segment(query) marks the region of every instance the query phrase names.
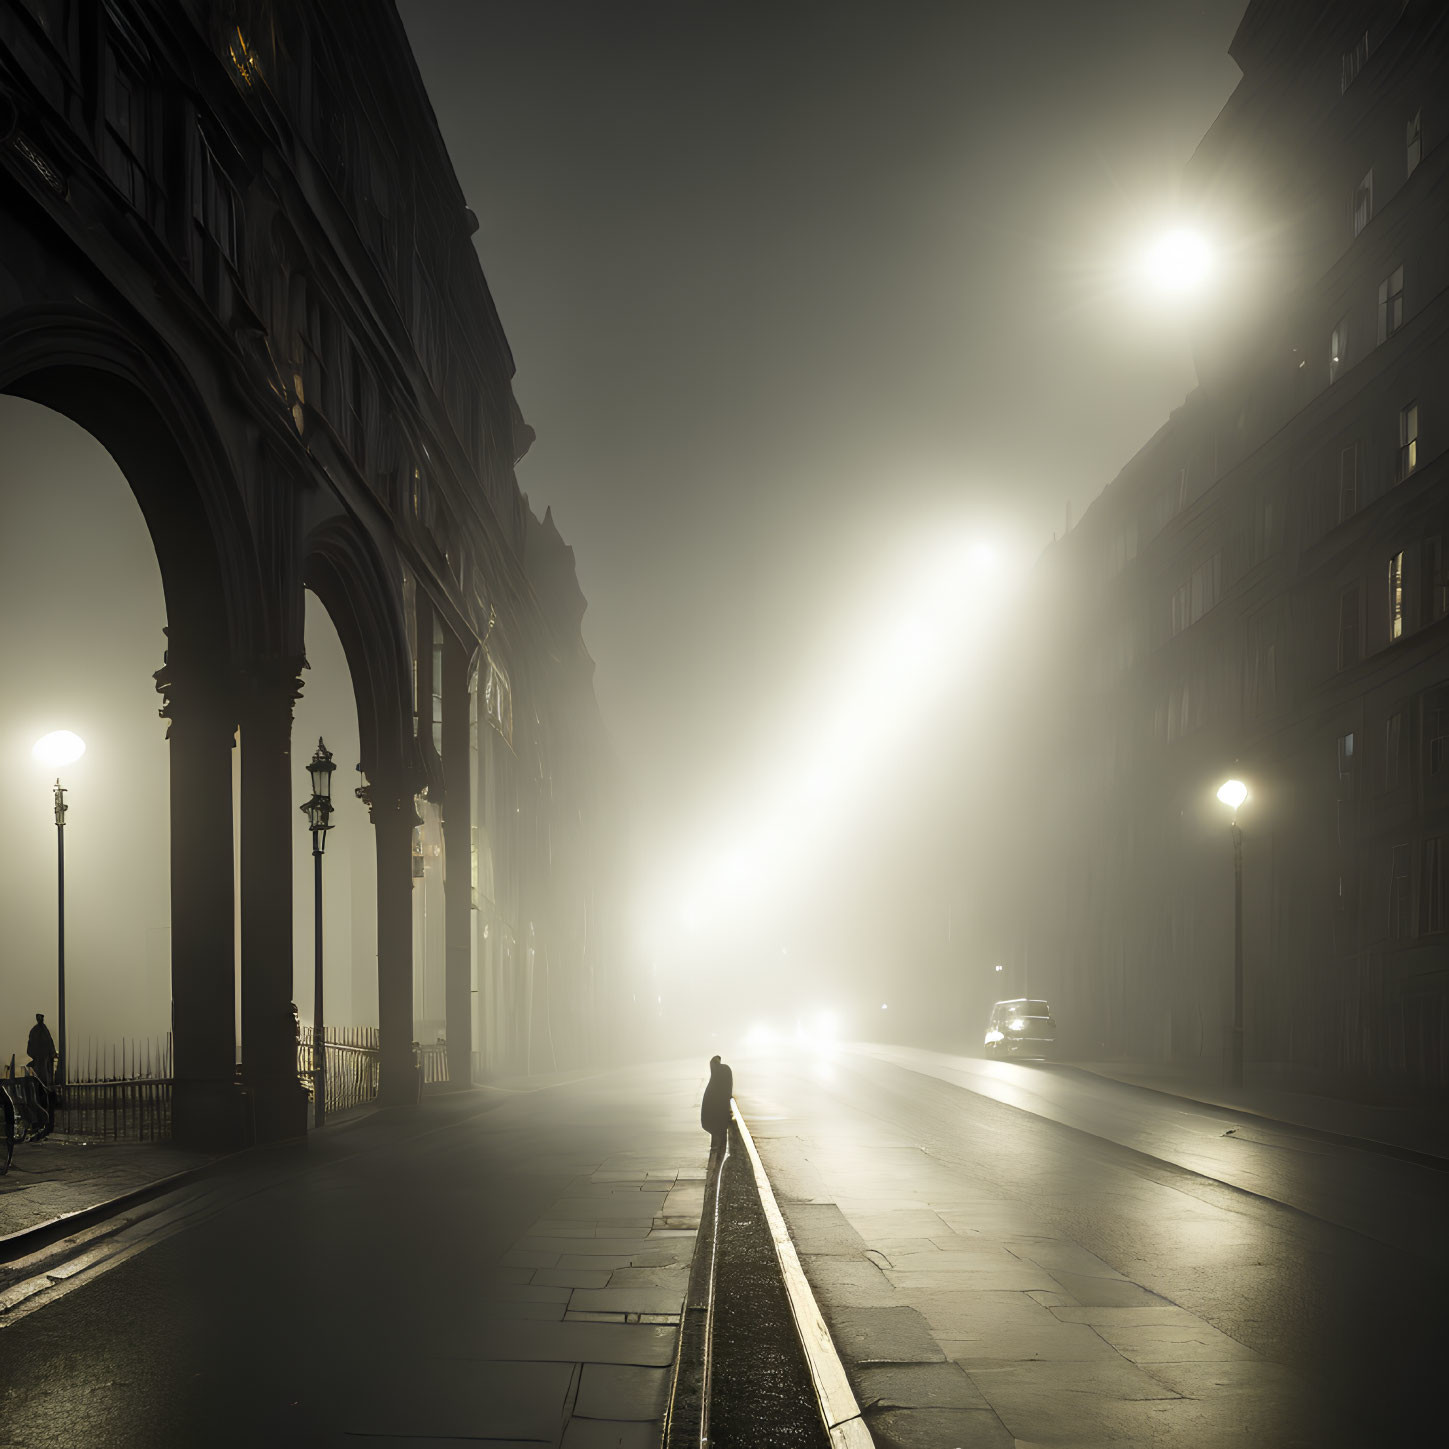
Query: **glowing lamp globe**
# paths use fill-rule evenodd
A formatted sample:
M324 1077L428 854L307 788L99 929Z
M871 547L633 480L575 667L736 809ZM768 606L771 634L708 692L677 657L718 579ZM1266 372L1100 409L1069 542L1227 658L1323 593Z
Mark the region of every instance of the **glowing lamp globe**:
M1218 800L1235 811L1241 806L1248 796L1248 791L1246 786L1241 780L1229 779L1216 791Z
M1162 235L1149 245L1143 254L1142 265L1147 279L1160 291L1171 293L1187 293L1197 290L1211 273L1213 266L1212 248L1201 234L1187 229L1176 229Z
M47 767L58 768L74 763L86 752L85 742L76 734L66 729L49 733L36 742L32 749L32 756Z

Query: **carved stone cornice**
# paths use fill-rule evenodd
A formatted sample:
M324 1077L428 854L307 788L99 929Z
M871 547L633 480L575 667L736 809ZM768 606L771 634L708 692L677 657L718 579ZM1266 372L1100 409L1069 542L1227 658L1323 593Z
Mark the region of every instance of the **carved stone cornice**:
M228 747L234 742L236 719L234 701L220 670L173 662L170 646L163 653L163 664L153 675L156 690L164 700L157 714L169 722L165 737L170 741L178 729L188 736L213 731L224 738Z
M305 656L300 655L268 655L245 660L234 672L234 687L238 718L243 728L280 730L289 738L295 702L303 692L302 672L309 667Z

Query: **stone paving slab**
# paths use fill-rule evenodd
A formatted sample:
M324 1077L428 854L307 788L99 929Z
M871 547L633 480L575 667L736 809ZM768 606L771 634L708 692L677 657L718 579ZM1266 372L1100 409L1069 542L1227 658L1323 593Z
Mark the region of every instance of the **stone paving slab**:
M600 1364L592 1363L584 1367L574 1410L575 1416L611 1420L659 1421L664 1412L668 1390L669 1370L662 1368Z
M166 1145L88 1142L78 1138L54 1135L38 1143L18 1143L9 1173L0 1178L0 1238L39 1227L183 1172L202 1167L216 1160L215 1155L191 1152Z

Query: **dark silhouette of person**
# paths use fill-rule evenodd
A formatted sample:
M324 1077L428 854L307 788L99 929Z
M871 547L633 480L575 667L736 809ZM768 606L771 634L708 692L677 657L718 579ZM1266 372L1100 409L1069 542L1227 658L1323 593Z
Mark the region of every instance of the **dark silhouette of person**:
M711 1136L711 1154L718 1153L723 1148L732 1119L731 1099L733 1094L732 1069L716 1055L710 1059L710 1080L704 1091L701 1106L701 1125Z
M45 1023L43 1013L36 1013L35 1024L28 1034L27 1049L30 1065L37 1078L48 1088L53 1084L56 1052L54 1038Z

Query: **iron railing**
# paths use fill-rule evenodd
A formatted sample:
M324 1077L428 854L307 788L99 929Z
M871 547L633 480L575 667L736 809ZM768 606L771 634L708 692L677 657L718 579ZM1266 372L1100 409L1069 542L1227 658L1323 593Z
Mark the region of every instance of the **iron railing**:
M357 1027L345 1028L325 1027L324 1034L326 1081L326 1115L374 1102L378 1094L380 1067L380 1033L377 1027ZM313 1028L303 1025L297 1051L297 1070L302 1081L312 1090L315 1076L315 1045Z
M172 1044L169 1032L163 1041L127 1040L111 1044L88 1043L83 1056L78 1053L64 1068L65 1082L53 1092L55 1129L68 1135L114 1140L162 1141L171 1136L173 1076Z

